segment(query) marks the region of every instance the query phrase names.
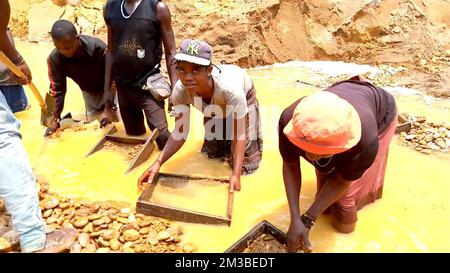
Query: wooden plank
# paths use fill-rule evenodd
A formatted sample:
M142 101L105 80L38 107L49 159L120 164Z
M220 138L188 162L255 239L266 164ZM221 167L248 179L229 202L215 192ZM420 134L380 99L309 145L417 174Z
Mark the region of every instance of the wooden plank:
M125 172L125 174L127 174L132 170L140 165L148 159L148 158L154 150L155 146L153 143L149 143L148 145L144 145L144 146L138 154L133 160L129 167L128 168Z
M162 205L158 205L150 202L138 201L136 208L137 212L145 214L149 214L153 216L160 217L177 221L206 224L224 224L231 225L231 220L226 218L208 214L186 210Z
M397 134L403 132L409 132L411 130L412 126L411 122L408 122L401 124L396 127L395 134Z
M110 141L111 141L124 144L142 144L146 143L147 139L146 138L138 137L131 137L127 136L127 137L122 136L106 135L106 139Z
M108 129L107 130L107 131L99 141L91 150L86 156L87 157L98 151L102 149L107 140L106 137L108 135L109 135L113 134L117 132L117 129L113 124L112 127Z
M210 177L198 176L194 176L179 174L168 173L160 172L157 177L170 177L183 179L190 180L210 180L223 183L228 183L229 180L227 179Z
M86 156L87 157L96 152L102 149L107 141L111 141L119 143L128 144L144 144L139 152L132 161L130 165L125 172L126 174L144 162L151 154L154 150L155 146L152 142L160 135L158 129L154 130L149 138L128 136L117 136L113 135L117 132L117 128L113 125L102 138Z
M157 183L150 183L150 185L146 187L138 199L138 203L141 203L148 202L148 200L150 200L151 195L152 195Z
M151 154L154 150L155 149L155 145L153 143L159 135L159 131L160 130L156 129L152 132L152 134L146 141L144 145L139 152L135 157L130 165L126 171L125 174L129 173L131 170L137 167L148 159Z
M151 197L158 182L162 178L174 178L183 179L187 181L192 180L210 180L222 183L229 181L225 179L223 179L195 176L191 176L179 174L163 173L159 173L154 180L142 193L138 199L136 206L136 210L141 213L164 218L194 223L211 224L224 224L231 225L232 214L234 198L234 194L228 191L228 199L226 217L218 216L195 211L187 210L159 204L151 203Z
M403 132L406 132L410 131L412 127L412 124L409 120L408 122L408 118L406 114L398 114L398 124L396 128L395 133L396 134Z

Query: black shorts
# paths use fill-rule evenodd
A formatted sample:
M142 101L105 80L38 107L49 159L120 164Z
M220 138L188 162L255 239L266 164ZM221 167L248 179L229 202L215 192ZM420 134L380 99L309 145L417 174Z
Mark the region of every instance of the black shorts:
M141 135L145 133L146 129L144 123L144 118L143 111L144 113L150 130L159 129L160 134L156 141L159 149L162 150L166 143L170 134L168 131L168 126L164 108L164 101L159 102L154 99L150 92L133 87L127 86L121 86L117 85L120 114L127 134L130 135Z

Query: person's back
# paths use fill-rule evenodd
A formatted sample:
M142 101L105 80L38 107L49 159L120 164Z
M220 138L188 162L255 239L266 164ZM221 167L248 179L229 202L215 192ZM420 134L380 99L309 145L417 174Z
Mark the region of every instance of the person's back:
M368 82L362 81L360 81L358 77L352 79L340 82L324 90L335 94L351 103L359 114L362 117L370 115L376 124L374 124L373 128L378 130L378 132L374 132L374 136L384 131L384 130L391 122L396 113L395 100L393 96L381 88L374 85Z

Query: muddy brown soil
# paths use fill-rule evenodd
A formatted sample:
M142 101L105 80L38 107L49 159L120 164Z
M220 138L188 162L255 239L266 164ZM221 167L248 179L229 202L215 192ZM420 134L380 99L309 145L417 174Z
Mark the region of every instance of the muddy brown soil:
M177 43L186 38L193 37L206 40L214 46L215 63L233 63L246 67L251 67L295 60L336 60L377 65L384 64L407 68L406 72L398 75L397 81L405 86L418 89L432 95L446 97L450 96L449 80L450 72L450 0L357 0L353 1L339 0L219 0L215 1L199 0L193 1L165 0L171 11L174 31ZM49 41L48 31L55 20L62 18L70 20L75 23L80 32L106 39L106 30L102 14L103 0L17 0L12 4L13 12L10 25L15 36L34 42Z
M145 144L130 144L120 143L111 141L107 141L104 145L104 149L112 151L117 151L121 153L126 154L127 158L127 161L132 161L141 150L144 145Z

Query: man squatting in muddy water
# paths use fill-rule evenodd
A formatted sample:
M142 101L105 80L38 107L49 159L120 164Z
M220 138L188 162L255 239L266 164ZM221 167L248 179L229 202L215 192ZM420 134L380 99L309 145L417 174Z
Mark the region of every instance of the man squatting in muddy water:
M48 136L54 133L59 127L67 90L67 77L71 78L81 88L86 110L86 119L89 122L98 117L101 127L118 120L114 103L114 96L109 89L105 90L104 85L105 58L106 44L98 38L82 34L78 35L75 27L70 21L64 20L58 20L53 25L50 33L55 47L49 56L47 60L50 85L49 92L55 99L56 103L50 128L49 127L44 135Z
M294 252L299 248L311 252L312 247L309 241L309 232L321 213L330 213L332 217L332 224L338 232L349 233L355 229L357 218L357 210L381 197L383 186L389 148L397 123L397 107L394 97L386 91L357 76L345 81L339 82L328 88L297 100L282 113L279 122L279 148L283 161L283 175L290 212L290 225L288 231L288 251ZM300 215L299 199L302 182L300 163L300 156L314 166L317 178L317 191L313 205Z
M258 169L262 156L263 144L259 106L253 81L244 70L235 65L223 65L215 66L212 62L212 49L206 42L188 39L182 42L178 52L175 56L177 73L180 79L175 86L171 98L174 105L176 114L175 128L171 135L167 144L156 161L138 180L138 184L141 189L145 183L150 183L159 171L161 166L179 150L185 142L189 133L190 115L190 105L192 105L204 114L205 137L201 151L207 154L209 158L224 158L234 170L229 180L230 186L230 191L241 190L241 174L247 175L252 173Z

